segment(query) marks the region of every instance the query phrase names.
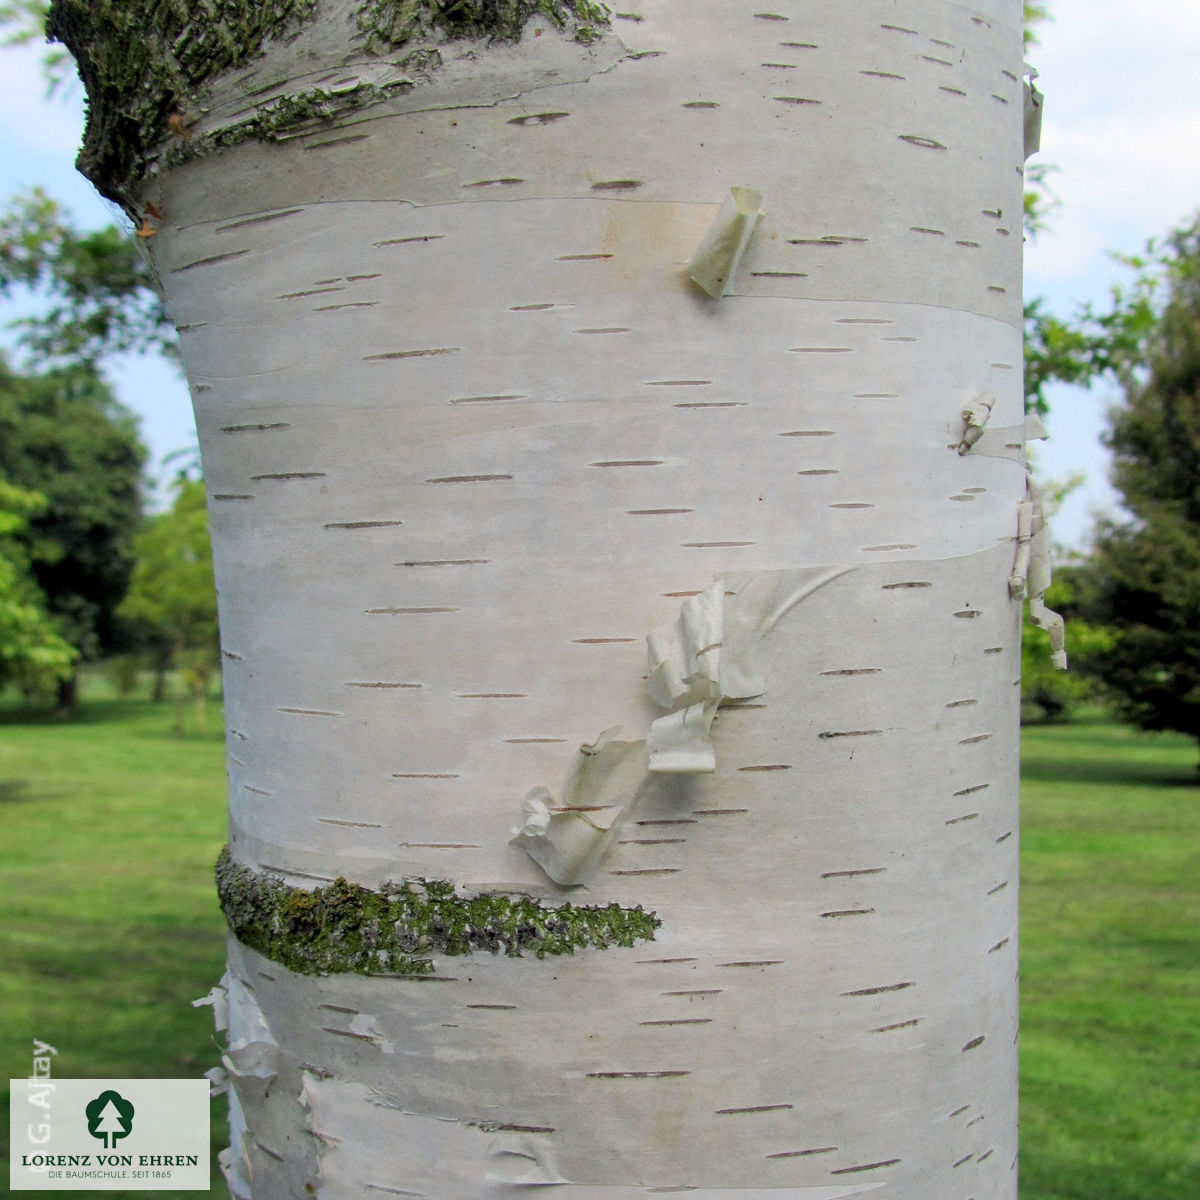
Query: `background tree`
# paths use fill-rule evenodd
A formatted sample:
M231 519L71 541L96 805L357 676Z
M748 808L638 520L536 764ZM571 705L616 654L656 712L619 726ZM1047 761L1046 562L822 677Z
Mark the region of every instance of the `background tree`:
M78 652L57 633L53 622L45 611L44 600L29 570L27 553L22 541L29 517L38 513L46 503L41 496L13 486L0 477L0 685L13 681L25 691L35 691L69 677L73 672Z
M203 703L208 683L218 666L217 609L204 482L181 475L176 483L174 503L169 511L147 517L134 541L133 550L136 561L128 591L116 614L131 625L135 642L149 650L155 671L154 699L164 699L166 672L173 666L183 670L197 704L197 721L203 724Z
M133 538L140 522L142 469L146 457L132 416L117 404L107 384L92 366L80 365L53 369L40 374L20 374L0 359L0 473L18 487L41 494L46 504L13 537L19 541L57 631L86 662L117 643L115 609L124 595L133 567ZM68 710L76 700L75 676L59 681L59 709Z
M1173 729L1200 739L1200 221L1199 217L1149 248L1143 271L1124 306L1115 304L1099 326L1125 330L1126 344L1113 368L1124 386L1125 404L1113 410L1107 443L1114 455L1113 480L1132 519L1101 522L1092 563L1093 613L1116 632L1111 648L1095 662L1095 670L1115 695L1122 716L1145 729ZM1083 346L1098 335L1095 322L1078 335Z

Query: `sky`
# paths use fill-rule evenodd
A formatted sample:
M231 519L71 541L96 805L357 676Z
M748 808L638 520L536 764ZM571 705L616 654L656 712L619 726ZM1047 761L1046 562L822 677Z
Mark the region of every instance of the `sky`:
M1051 216L1051 228L1026 246L1026 297L1044 297L1049 311L1068 317L1085 301L1103 304L1112 286L1128 276L1110 254L1139 252L1148 240L1188 220L1200 206L1200 6L1195 0L1049 0L1053 20L1038 27L1039 42L1028 54L1046 99L1040 160L1057 168L1050 181L1061 204ZM82 123L78 90L48 101L39 63L39 47L0 50L0 200L38 184L72 211L82 225L103 225L120 217L72 168ZM1114 387L1101 383L1089 391L1057 386L1050 391L1050 440L1036 450L1039 476L1051 482L1082 474L1084 480L1064 501L1053 522L1053 539L1066 550L1086 548L1095 514L1117 511L1117 498L1107 481L1107 458L1100 441L1109 407L1120 398ZM154 468L170 453L196 445L187 389L175 368L160 360L126 359L109 370L120 399L139 415ZM0 326L16 311L0 305Z

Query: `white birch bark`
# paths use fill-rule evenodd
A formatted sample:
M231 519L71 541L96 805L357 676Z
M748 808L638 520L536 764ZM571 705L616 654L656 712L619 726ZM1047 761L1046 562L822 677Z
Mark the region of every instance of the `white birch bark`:
M1022 15L1016 0L763 0L763 10L719 0L646 0L586 49L533 22L518 46L443 45L443 66L406 93L277 144L249 143L160 176L146 192L164 216L152 247L183 336L210 494L226 670L232 855L308 888L342 875L369 888L404 877L653 909L662 923L655 942L559 957L439 957L433 980L297 975L231 940L228 975L236 1195L493 1197L543 1183L580 1200L695 1188L700 1196L1014 1197L1019 603L1008 595L1025 487L1021 377ZM759 671L759 687L716 710L708 773L652 772L644 738L666 711L648 695L645 635L673 624L688 596L786 588L814 577L825 581L761 626L751 665L726 648L722 672ZM584 890L554 884L510 834L531 788L560 797L579 748L616 726L634 747L601 798L614 824ZM314 29L218 87L194 137L317 80L394 79L400 69L351 49L346 4L328 4ZM732 186L760 190L762 215L720 300L696 288L685 268ZM961 454L965 410L991 396L982 436ZM709 743L691 727L678 732L686 755Z

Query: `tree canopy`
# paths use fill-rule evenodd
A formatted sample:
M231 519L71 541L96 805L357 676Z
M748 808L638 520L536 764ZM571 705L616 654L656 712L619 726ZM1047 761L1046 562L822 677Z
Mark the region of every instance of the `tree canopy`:
M57 368L38 374L20 374L0 357L0 476L17 488L39 494L45 503L10 535L19 546L59 635L88 659L115 643L115 608L124 595L133 565L133 539L140 520L142 470L146 455L133 417L116 402L108 386L94 368L82 364Z
M1114 455L1113 479L1132 518L1106 521L1100 525L1091 572L1091 615L1114 630L1114 643L1093 667L1114 693L1123 716L1144 729L1173 729L1200 739L1200 220L1200 216L1151 247L1136 285L1105 319L1075 332L1083 348L1106 329L1117 328L1125 340L1096 352L1096 361L1114 372L1122 383L1126 403L1113 410L1107 443Z

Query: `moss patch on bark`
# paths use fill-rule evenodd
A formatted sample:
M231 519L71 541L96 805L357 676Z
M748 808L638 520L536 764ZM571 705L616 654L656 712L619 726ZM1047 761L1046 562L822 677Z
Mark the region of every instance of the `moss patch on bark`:
M87 127L77 166L102 194L129 209L139 181L145 176L152 154L175 134L182 135L209 82L260 57L270 41L295 37L310 20L319 19L319 0L52 0L46 26L47 37L64 44L76 60L87 94ZM527 22L538 16L587 44L599 36L598 26L608 21L608 8L595 0L364 0L355 19L367 53L389 53L416 39L518 40ZM191 148L185 157L238 140L273 135L291 113L279 104L269 118L249 120L237 139L228 135ZM384 98L378 89L366 88L317 114L328 116ZM301 102L295 120L310 120L315 104Z
M426 975L434 973L433 955L457 956L482 951L518 956L527 952L539 956L569 954L581 948L628 947L653 937L661 922L653 912L618 906L544 905L527 896L488 894L464 898L445 880L411 880L386 884L377 892L340 879L311 891L291 886L280 877L235 863L226 847L215 866L218 892L230 930L246 945L297 973L316 974L347 972L384 975Z

